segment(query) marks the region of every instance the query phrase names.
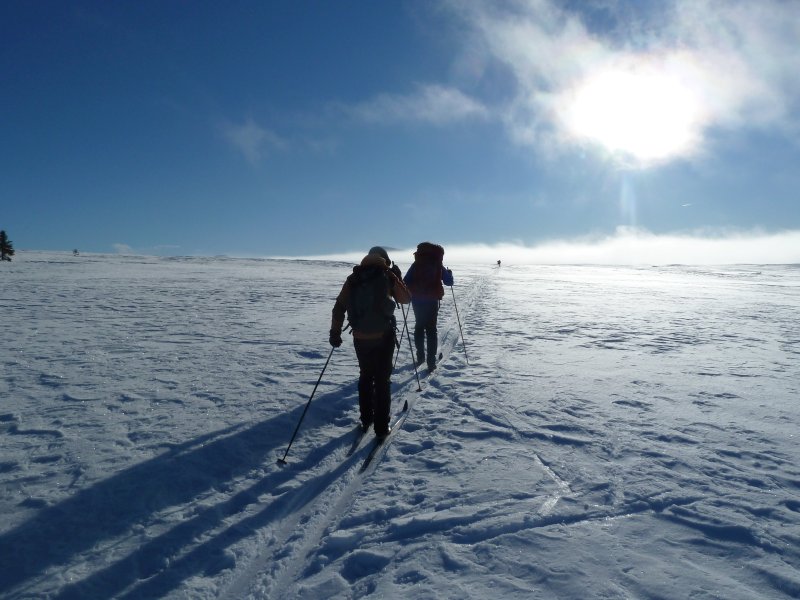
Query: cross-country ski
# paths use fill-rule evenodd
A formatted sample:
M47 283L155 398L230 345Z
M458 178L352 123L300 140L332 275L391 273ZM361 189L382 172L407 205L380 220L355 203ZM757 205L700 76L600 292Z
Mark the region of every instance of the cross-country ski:
M396 435L408 415L407 408L405 408L392 423L388 435L381 437L376 437L367 456L365 458L359 471L363 473L369 468L379 454L384 451L391 438Z

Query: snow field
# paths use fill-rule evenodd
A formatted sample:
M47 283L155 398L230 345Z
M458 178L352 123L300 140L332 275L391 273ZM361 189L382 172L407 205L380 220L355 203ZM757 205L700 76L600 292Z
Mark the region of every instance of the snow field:
M351 266L331 262L89 256L21 252L2 272L5 335L0 345L0 444L0 598L352 598L369 597L462 598L791 598L800 594L800 462L796 445L800 276L796 266L667 267L574 267L454 265L458 309L466 340L467 362L449 289L440 315L441 366L418 389L405 340L393 381L395 412L408 400L409 415L373 469L358 474L368 443L346 459L357 418L356 361L349 338L334 353L284 468L277 465L330 350L327 333L333 300Z

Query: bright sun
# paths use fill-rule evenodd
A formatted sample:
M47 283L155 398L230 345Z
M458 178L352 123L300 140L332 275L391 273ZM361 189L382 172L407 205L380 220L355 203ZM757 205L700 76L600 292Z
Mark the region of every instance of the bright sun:
M691 152L700 139L701 105L696 94L674 73L649 67L608 70L591 75L575 89L563 106L562 118L569 133L575 137L599 143L611 152L644 164L657 162Z

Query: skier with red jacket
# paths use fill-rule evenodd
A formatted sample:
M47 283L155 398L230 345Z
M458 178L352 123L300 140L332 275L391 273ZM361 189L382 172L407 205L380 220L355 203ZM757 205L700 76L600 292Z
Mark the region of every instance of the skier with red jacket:
M427 366L430 371L435 370L438 346L437 320L440 302L444 295L443 285L453 286L453 275L451 270L442 266L444 251L442 246L429 242L421 242L414 253L415 260L404 277L404 281L411 293L411 302L415 317L414 339L415 343L417 365L427 361Z

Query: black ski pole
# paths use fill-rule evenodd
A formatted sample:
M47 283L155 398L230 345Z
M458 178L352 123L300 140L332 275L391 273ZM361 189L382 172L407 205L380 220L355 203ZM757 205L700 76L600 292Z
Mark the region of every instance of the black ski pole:
M403 328L400 335L401 342L406 332L407 327L407 323L405 311L402 307L402 304L397 303L401 308L403 312L404 319L404 323ZM394 361L393 368L393 372L396 367L397 362L401 348L401 344L398 344L397 352Z
M467 366L469 363L466 346L464 338L463 331L461 324L459 315L455 296L453 286L450 286L454 301L454 305L461 334L462 340L462 344L464 348L465 355Z
M416 362L414 358L414 353L410 335L410 331L407 325L407 314L402 304L401 305L401 309L403 313L404 319L404 327L409 345L409 347L412 357L412 363L414 367L416 377L418 384L418 390L416 391L421 391L421 385ZM408 408L407 399L404 405L404 410Z
M285 459L298 432L301 424L307 412L319 384L327 367L333 353L336 347L332 347L328 357L308 401L298 422L284 455L282 459L278 459L278 464L285 465L286 461Z

